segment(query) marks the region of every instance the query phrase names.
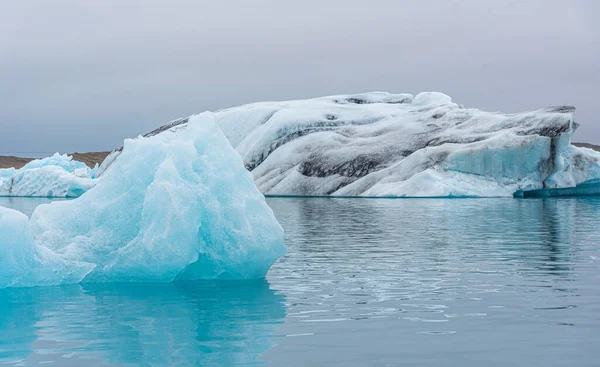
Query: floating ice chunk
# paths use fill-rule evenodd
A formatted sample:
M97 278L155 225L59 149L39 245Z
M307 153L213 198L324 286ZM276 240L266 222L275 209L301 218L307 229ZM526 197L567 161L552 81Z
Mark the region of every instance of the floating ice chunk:
M600 179L594 179L581 183L574 187L564 188L550 188L527 191L519 191L515 193L515 197L535 198L554 197L583 196L600 196Z
M69 172L60 167L48 165L38 168L16 170L13 174L3 180L0 184L0 196L17 196L40 197L78 197L95 185L95 180L84 176L84 171Z
M77 199L42 205L35 210L30 221L31 236L24 216L7 211L10 221L1 223L0 232L8 238L0 247L0 258L13 258L10 269L22 270L5 274L0 286L71 283L75 282L172 281L177 279L252 278L264 277L269 268L286 250L283 240L283 231L238 155L215 124L213 113L204 113L190 118L190 124L172 128L162 134L151 137L126 140L118 161L108 169L95 187ZM20 241L26 245L18 255L3 256L14 253L13 249ZM64 264L74 264L77 271L67 270ZM24 279L15 282L9 279Z
M41 159L37 159L30 162L25 165L20 169L25 170L50 166L55 166L63 168L65 171L69 172L74 173L78 170L93 171L85 163L74 160L73 161L73 157L66 154L62 155L56 152L53 156ZM91 176L93 179L93 173L87 176Z
M453 102L449 96L435 92L424 92L417 95L375 92L352 95L341 95L294 101L253 103L216 112L216 121L232 144L243 158L246 168L252 171L259 189L266 195L316 196L400 196L404 197L427 196L512 196L514 192L547 188L570 187L600 176L600 154L587 152L571 146L570 139L577 126L574 120L574 107L558 106L517 114L494 113L465 108ZM102 170L118 159L118 149L102 164ZM170 122L167 126L184 126L193 122L184 118ZM160 134L163 129L159 128L150 134Z
M18 170L13 168L5 169L0 169L0 196L20 196L43 197L78 197L96 184L94 179L95 169L91 169L81 162L73 160L71 156L56 153L51 157L31 161Z

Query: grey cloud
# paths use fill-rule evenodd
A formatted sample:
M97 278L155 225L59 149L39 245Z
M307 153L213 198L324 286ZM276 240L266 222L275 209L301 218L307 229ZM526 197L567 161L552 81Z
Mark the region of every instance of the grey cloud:
M279 100L378 90L415 93L428 89L450 94L456 102L481 109L515 112L560 104L577 105L577 119L582 125L574 140L600 143L600 125L597 120L595 89L600 83L600 26L596 21L600 8L595 1L407 1L267 0L182 1L24 1L0 3L0 152L110 150L122 141L179 116L261 100Z

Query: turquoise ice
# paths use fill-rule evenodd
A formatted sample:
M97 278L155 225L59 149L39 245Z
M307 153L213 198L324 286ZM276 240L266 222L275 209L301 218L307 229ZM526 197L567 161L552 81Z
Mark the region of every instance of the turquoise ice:
M0 169L0 196L56 197L78 197L94 186L96 168L90 169L85 163L74 160L71 156L64 154L63 156L57 153L52 156L42 159L37 159L28 163L20 169L11 168L5 169Z
M60 167L69 172L74 173L78 170L88 170L92 173L89 175L93 177L93 170L91 169L84 163L73 159L73 157L66 154L55 153L53 156L41 159L37 159L30 162L25 165L20 169L24 170L31 169L40 168L48 166L55 166Z
M126 140L118 161L109 168L96 186L77 199L42 205L35 210L30 221L17 211L0 208L0 262L0 287L60 284L84 282L118 282L137 281L168 282L180 279L247 279L264 277L270 267L286 250L283 240L283 231L238 155L217 126L210 112L190 118L196 122L153 137Z

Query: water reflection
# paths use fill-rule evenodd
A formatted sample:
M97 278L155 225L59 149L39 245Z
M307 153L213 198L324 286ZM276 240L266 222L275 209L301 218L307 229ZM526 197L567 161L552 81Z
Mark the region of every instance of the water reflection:
M172 284L114 284L12 289L0 291L0 331L0 362L22 362L34 363L55 361L60 365L90 365L104 363L146 365L195 365L210 366L261 365L260 356L275 345L271 341L275 327L285 318L284 297L272 291L265 280L237 282L184 282Z
M597 355L600 294L598 268L600 257L600 198L581 198L534 200L495 199L423 199L391 200L308 198L296 199L269 198L268 202L285 229L289 254L274 265L267 277L274 288L285 293L288 304L286 322L282 327L282 334L306 335L292 340L285 338L264 356L276 365L296 366L313 365L343 366L388 365L590 365Z
M494 199L437 200L433 199L389 200L333 199L320 198L310 199L288 199L270 198L269 203L286 229L287 243L293 250L282 264L307 256L314 263L340 260L342 266L361 263L361 270L373 265L380 269L400 263L409 266L415 259L422 265L453 264L464 270L466 264L475 263L482 265L488 262L491 267L499 265L498 260L511 262L527 271L523 275L534 275L536 269L551 275L564 275L569 272L572 258L578 250L573 243L587 240L598 241L598 233L590 230L600 218L597 208L600 204L600 198L532 200ZM366 260L375 258L378 262L370 264Z
M285 230L289 253L273 266L267 277L269 283L186 283L159 285L92 285L0 291L0 359L14 361L25 359L29 363L52 361L75 366L105 363L169 365L255 365L267 360L276 366L391 366L395 365L588 366L600 359L600 272L600 198L579 198L532 200L496 199L418 199L402 200L271 198L267 200Z

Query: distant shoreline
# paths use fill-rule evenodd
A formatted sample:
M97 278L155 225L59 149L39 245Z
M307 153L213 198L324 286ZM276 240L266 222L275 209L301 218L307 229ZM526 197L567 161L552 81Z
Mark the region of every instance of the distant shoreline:
M597 145L588 143L583 143L577 142L571 144L574 145L578 147L583 147L592 149L600 152L600 145Z
M68 155L73 156L73 159L84 163L92 168L97 164L101 164L102 162L110 152L88 152L86 153L68 153ZM0 169L9 168L13 167L17 169L22 167L29 162L39 158L29 158L10 156L0 156Z
M86 153L68 153L68 155L72 155L74 160L80 161L92 168L97 164L101 164L106 157L111 152L88 152ZM11 156L0 156L0 169L15 167L16 169L20 168L29 162L37 158L30 158ZM600 145L598 145L587 143L581 143L577 142L572 144L578 147L583 147L592 149L600 152Z

